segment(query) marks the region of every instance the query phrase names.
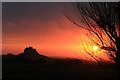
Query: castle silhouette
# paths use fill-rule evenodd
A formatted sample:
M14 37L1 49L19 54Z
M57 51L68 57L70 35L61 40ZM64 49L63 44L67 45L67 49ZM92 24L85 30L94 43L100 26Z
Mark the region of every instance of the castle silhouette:
M12 61L10 60L15 61L16 60L20 62L30 61L34 61L45 62L50 60L50 58L46 56L40 54L35 50L37 49L33 49L35 48L28 46L30 47L26 47L23 52L24 53L19 53L18 55L14 55L11 53L6 54L8 55L3 55L3 59L6 59L3 61L7 60L7 62Z
M19 54L19 56L24 57L26 59L35 61L33 60L45 60L49 58L45 56L40 54L36 51L37 50L32 48L34 47L29 47L31 46L27 47L24 49L24 52Z

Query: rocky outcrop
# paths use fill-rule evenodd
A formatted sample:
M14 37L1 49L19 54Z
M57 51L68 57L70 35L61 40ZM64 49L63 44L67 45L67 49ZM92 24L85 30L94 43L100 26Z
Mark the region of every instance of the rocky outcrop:
M39 60L43 61L44 60L48 60L49 58L43 55L39 54L36 50L37 49L33 49L32 47L28 47L24 49L24 52L19 54L19 57L30 60L35 61Z

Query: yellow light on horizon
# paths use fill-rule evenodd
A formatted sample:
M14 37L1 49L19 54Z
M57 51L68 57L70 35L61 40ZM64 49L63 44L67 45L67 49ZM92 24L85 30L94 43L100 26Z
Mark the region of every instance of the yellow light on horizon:
M98 48L99 47L95 46L92 48L96 51Z

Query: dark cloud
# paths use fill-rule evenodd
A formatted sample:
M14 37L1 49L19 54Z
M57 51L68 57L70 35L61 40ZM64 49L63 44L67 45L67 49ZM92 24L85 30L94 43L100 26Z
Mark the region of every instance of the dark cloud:
M22 19L32 19L37 20L35 19L39 20L38 19L43 21L47 21L49 20L58 18L59 15L61 15L61 12L63 8L63 3L3 3L3 19L6 20L10 21L14 21Z
M66 27L64 26L63 25L64 22L63 17L64 17L63 13L64 9L63 8L65 3L32 3L34 2L30 3L26 2L28 3L23 2L25 3L3 3L3 33L14 34L18 34L22 32L23 33L27 33L31 31L32 31L32 34L35 30L36 32L38 31L42 33L47 33L47 34L53 30L53 28L58 28L63 29Z

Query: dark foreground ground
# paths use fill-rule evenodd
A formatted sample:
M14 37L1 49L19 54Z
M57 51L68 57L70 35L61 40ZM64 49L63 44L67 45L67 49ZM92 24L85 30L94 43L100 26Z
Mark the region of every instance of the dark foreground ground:
M97 80L119 80L117 74L117 72L115 68L114 64L105 64L102 66L94 64L83 64L82 62L78 61L74 62L76 61L62 60L52 60L49 62L41 61L43 62L37 61L39 62L34 61L30 61L22 60L24 61L12 60L4 60L3 58L2 76L2 80L12 80L14 79L19 80L17 79L22 80L30 79L35 80L39 80L37 79L42 80L46 79L53 80L53 79L56 80L60 79L62 80L66 79L67 80L71 79L76 80L94 80L92 79Z

